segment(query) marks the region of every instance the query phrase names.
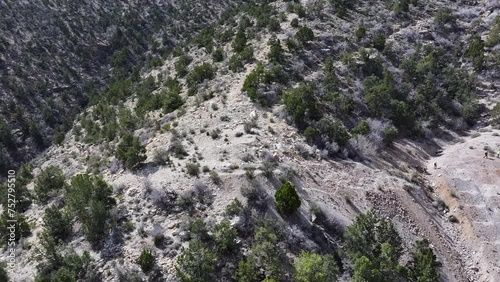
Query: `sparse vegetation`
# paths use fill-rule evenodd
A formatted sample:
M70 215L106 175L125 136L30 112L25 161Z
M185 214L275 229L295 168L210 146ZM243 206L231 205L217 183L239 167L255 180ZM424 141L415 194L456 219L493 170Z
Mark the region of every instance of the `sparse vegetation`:
M199 177L200 169L198 164L192 163L187 163L186 166L186 171L188 175L196 177Z
M154 153L153 158L153 162L158 165L166 165L171 163L169 152L168 150L164 149L157 149Z
M34 259L39 260L35 281L176 280L162 267L177 258L176 273L180 282L222 281L439 281L446 274L428 241L404 242L397 232L403 222L377 216L387 216L387 208L362 214L366 197L391 197L381 184L366 193L367 177L391 176L411 196L434 191L426 182L420 167L404 164L420 160L419 144L441 144L440 139L464 134L475 124L482 128L487 118L494 129L471 134L476 142L499 134L492 131L500 127L500 104L489 110L478 100L492 101L489 96L496 91L496 70L500 64L500 17L484 12L495 8L488 2L482 11L441 2L428 5L417 0L396 0L372 3L344 0L314 1L186 1L162 6L155 2L118 5L112 3L90 11L85 5L62 7L58 1L39 2L31 24L25 27L26 11L20 11L15 1L8 5L0 34L0 66L7 66L8 76L0 79L2 102L0 113L0 182L10 169L16 171L16 180L0 183L0 193L9 194L15 183L15 211L9 210L9 199L1 199L0 234L4 245L12 237L29 256L19 258L23 264ZM138 265L129 271L120 259L129 250L134 237L153 243L163 266L156 266L155 251L145 248L132 255ZM444 202L438 199L431 204L451 223L459 223L459 214L452 215ZM67 247L87 240L100 259L95 263L89 253ZM44 26L38 15L46 14L49 7L52 21ZM14 35L30 33L30 40L18 40L12 45ZM340 191L323 198L319 190L332 188ZM67 184L63 170L46 164L57 164L73 177ZM16 166L31 158L38 167ZM7 281L5 266L0 264L0 281ZM221 200L233 199L220 214ZM10 220L16 220L15 234L9 233ZM314 194L304 195L300 187L316 190ZM351 225L343 226L354 213L358 214ZM338 188L327 186L339 176ZM333 212L327 209L333 202L340 206ZM358 182L347 181L347 177L362 177ZM381 171L385 162L393 166L385 171ZM461 202L469 197L459 190ZM482 149L471 145L467 153ZM152 150L147 164L146 146ZM101 174L114 183L114 191ZM139 266L144 273L131 275ZM52 141L58 146L45 151ZM483 147L491 154L497 148ZM240 94L234 89L243 82ZM30 207L34 195L37 204ZM43 215L43 225L36 219Z
M143 272L149 272L153 267L155 263L155 259L150 249L143 249L141 253L136 262L138 263L141 268Z
M216 171L214 170L212 170L209 175L210 175L210 178L214 184L219 185L223 182L222 181L220 177Z

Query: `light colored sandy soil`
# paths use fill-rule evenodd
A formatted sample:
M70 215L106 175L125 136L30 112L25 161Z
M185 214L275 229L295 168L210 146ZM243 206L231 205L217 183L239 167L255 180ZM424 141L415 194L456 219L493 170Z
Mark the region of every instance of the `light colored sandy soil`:
M464 138L463 142L444 147L443 154L429 161L427 168L432 174L429 178L435 188L435 192L450 208L449 214L457 217L461 223L454 224L449 233L455 234L457 240L456 245L461 247L461 252L468 268L478 273L478 281L500 281L500 159L490 154L488 158L484 158L485 147L489 147L496 152L500 150L500 130L494 130L490 132L479 132L480 136ZM438 167L434 170L434 162Z

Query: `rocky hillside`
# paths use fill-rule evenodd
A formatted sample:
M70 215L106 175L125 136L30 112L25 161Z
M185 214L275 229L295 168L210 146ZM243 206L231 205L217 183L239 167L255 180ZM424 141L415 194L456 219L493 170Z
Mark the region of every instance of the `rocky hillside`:
M16 264L1 267L12 281L496 281L499 266L493 255L497 250L494 219L499 217L490 177L453 174L457 167L472 165L464 159L451 165L468 143L449 145L467 140L471 147L492 151L500 150L498 97L500 56L500 6L492 2L458 3L451 1L365 1L317 0L313 1L255 1L235 6L231 13L208 13L214 23L195 34L179 28L178 34L187 40L158 40L133 53L129 47L124 50L136 63L112 65L108 86L77 114L70 130L32 162L16 170L16 211L5 209L0 221L4 243L10 235L6 226L9 218L16 218L15 246ZM171 12L189 24L205 14L191 6L176 5L192 12L193 21ZM1 137L7 153L18 152L10 138ZM485 170L469 170L493 174L498 160L491 158ZM151 54L140 71L132 71L141 59ZM135 18L122 13L115 16L118 22ZM204 9L228 8L220 1ZM158 11L146 14L171 19ZM109 57L122 63L120 52ZM2 256L7 261L11 251L7 247ZM469 195L468 184L477 188Z
M217 1L210 5L197 1L110 1L103 3L96 1L12 1L0 3L0 72L0 133L0 170L4 174L8 168L29 160L55 141L60 143L60 138L70 128L76 115L111 82L128 78L132 72L138 72L144 64L155 65L173 49L177 43L187 40L194 34L219 19L223 13L229 14L236 5L244 1Z

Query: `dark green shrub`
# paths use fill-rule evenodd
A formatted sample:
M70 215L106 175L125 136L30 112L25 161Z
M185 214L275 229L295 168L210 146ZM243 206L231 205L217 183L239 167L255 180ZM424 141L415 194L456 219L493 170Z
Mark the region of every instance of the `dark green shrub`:
M37 274L34 280L36 282L56 281L75 282L80 280L87 281L98 281L102 280L101 277L92 270L94 268L93 261L89 253L86 251L80 256L72 249L65 251L60 251L55 242L51 241L50 238L46 240L42 240L43 256L44 261L37 265Z
M247 46L240 52L241 60L246 63L252 61L254 58L254 51L252 47L251 46Z
M270 32L277 32L281 30L281 27L279 19L275 18L271 18L269 21L268 28Z
M15 222L14 241L17 242L22 238L28 237L31 233L31 228L26 219L22 213L10 213L8 209L4 209L4 210L0 217L0 235L2 240L0 243L0 245L6 244L12 241L9 241L11 237L11 233L9 227L11 227L13 223L11 222Z
M383 140L386 145L391 145L394 140L396 140L399 134L398 130L397 129L393 127L388 127L384 132Z
M347 12L348 9L353 9L355 4L358 1L348 0L330 0L330 2L334 7L336 10L337 15L340 17L344 17Z
M16 175L16 181L18 181L17 185L15 186L23 185L27 185L33 178L31 165L27 164L23 163L25 164L21 164Z
M304 130L303 134L306 138L308 142L314 142L319 135L319 133L317 129L311 126L309 126Z
M181 55L174 65L178 76L180 77L184 77L188 73L187 68L190 63L191 63L192 59L192 58L184 54L182 55Z
M385 37L383 33L379 33L374 37L373 42L373 47L375 48L381 52L385 49L385 41L386 41Z
M456 22L456 18L451 9L447 8L440 8L436 13L434 20L438 26L442 27L443 26L447 24L449 24L454 25Z
M43 147L45 144L45 142L42 134L40 130L38 125L32 120L28 121L28 128L29 134L33 141L33 143L39 147Z
M204 63L202 64L194 67L192 71L187 77L187 82L189 86L192 86L202 82L206 79L209 80L213 79L215 76L215 70L210 63Z
M241 20L240 18L239 28L244 29L248 29L246 28L251 27L255 24L250 20L250 18L246 16L242 16Z
M208 249L200 240L191 240L189 244L188 248L183 248L177 260L176 272L181 282L194 282L217 281L216 265L217 261L217 255Z
M301 282L337 282L337 276L339 273L339 269L335 260L332 255L327 255L323 256L305 251L302 251L300 255L294 260L295 277L296 281Z
M345 128L341 122L337 121L336 121L323 120L319 121L317 126L320 133L327 136L332 141L336 143L340 146L342 146L346 145L350 137L350 135L346 128Z
M354 261L354 273L352 279L353 282L364 281L405 281L406 269L398 264L398 256L394 251L393 247L388 243L384 243L380 245L381 250L380 254L376 259L371 259L365 256L360 257Z
M364 86L365 98L366 103L372 115L379 117L386 113L390 112L390 108L391 102L392 97L396 95L396 90L393 83L392 79L392 75L388 72L386 72L386 77L385 75L384 80L380 80L373 76L366 78L363 82Z
M235 54L229 59L228 66L229 69L234 72L238 72L242 70L244 65L245 64L253 60L254 58L253 50L250 46L246 46L239 54Z
M397 15L398 15L404 12L409 12L409 4L410 4L408 0L398 0L393 4L391 8L393 12Z
M297 4L296 4L295 8L295 12L298 16L299 18L303 18L307 16L306 11L303 6L299 3Z
M214 28L211 26L209 26L205 28L193 39L194 43L198 45L199 48L204 47L209 55L213 50L213 46Z
M125 130L132 130L136 129L138 124L139 124L139 120L135 114L127 108L123 107L121 107L118 112L118 117L119 123L121 128Z
M155 258L153 255L151 250L149 249L143 249L141 253L136 262L141 268L143 272L149 272L154 266L155 262Z
M390 245L396 257L399 258L402 252L402 246L401 239L391 222L385 219L377 217L373 210L367 213L358 215L353 223L344 230L344 242L343 244L345 252L352 261L356 261L358 258L365 257L371 260L376 260L381 255L382 249L382 244L386 243Z
M352 129L352 133L354 134L365 135L369 134L371 131L370 127L367 121L365 120L362 121Z
M190 223L189 231L192 239L197 241L201 241L205 242L210 240L210 235L209 237L208 229L206 224L203 220L198 218L191 222Z
M300 30L297 31L296 36L297 40L303 44L305 44L309 42L310 41L314 40L314 35L313 31L309 28L305 26L302 27L298 29Z
M337 93L338 89L339 80L337 76L334 64L335 62L334 58L330 57L328 57L325 62L323 69L324 78L323 79L323 84L327 91L331 92L326 95L331 95L330 93L333 92Z
M268 54L268 58L271 63L279 64L283 64L284 62L284 51L282 47L281 48L281 44L280 40L275 37L270 39L270 50Z
M65 136L65 132L63 131L57 131L55 135L54 136L54 143L58 145L60 145L64 142Z
M177 46L172 50L172 54L174 57L178 57L184 54L184 53L181 46Z
M212 54L212 58L214 62L222 62L224 59L224 52L222 48L217 48Z
M227 219L222 221L214 227L213 234L213 239L217 245L217 249L223 253L227 253L231 252L235 250L237 246L236 240L237 234L236 230L231 226L230 222Z
M296 89L289 90L284 93L283 98L283 103L286 109L290 114L295 122L298 124L302 124L307 116L308 118L315 119L319 118L320 114L314 91L313 85L309 83L300 83Z
M186 166L186 171L188 175L192 176L199 177L200 169L198 164L192 163L187 163Z
M233 216L237 215L242 211L243 207L243 206L240 200L236 198L235 198L226 206L225 210L225 214L228 216Z
M237 53L241 52L246 46L247 42L247 38L245 32L245 30L240 27L237 32L233 41L232 46L233 50Z
M275 194L276 206L278 211L283 214L288 215L293 213L301 206L301 201L297 193L294 185L289 182L286 182L278 188Z
M485 43L486 43L486 46L493 47L500 43L500 15L497 15L494 20L492 26Z
M430 248L428 240L424 239L416 242L414 249L412 252L412 259L409 268L409 276L411 281L422 281L435 282L439 281L440 276L439 269L442 265L442 263L438 261L432 249Z
M36 194L38 201L45 202L51 198L51 194L63 188L65 183L65 177L63 172L59 167L50 166L40 172L40 175L36 178L35 183L34 190Z
M9 281L9 277L7 272L5 268L6 268L6 263L0 263L0 281L4 281L7 282Z
M485 58L484 53L484 46L485 46L483 41L478 35L471 43L465 54L467 56L471 58L472 58L474 67L477 69L482 69Z
M0 149L0 173L3 175L5 175L12 166L11 164L11 160L9 158L7 151L5 150ZM0 187L2 187L1 184Z
M184 103L183 99L182 98L179 93L180 93L180 89L179 91L170 90L165 93L166 92L162 92L162 105L163 113L170 113L176 110L181 107Z
M284 254L278 243L279 230L274 230L267 226L262 226L257 228L256 228L254 236L254 243L251 249L249 260L255 263L257 269L264 269L265 274L268 279L273 279L277 281L284 275L284 268L287 267ZM250 264L247 269L251 271L254 265Z
M393 105L393 109L392 120L397 128L399 128L408 132L412 132L415 127L415 113L406 102L402 101L394 101Z
M123 162L126 168L131 169L135 167L135 166L143 161L147 158L145 154L146 152L146 148L140 144L139 138L135 137L130 134L125 134L122 139L121 143L117 145L116 158Z
M6 195L8 194L9 184L11 189L13 184L15 185L15 189L13 193L15 197L15 212L22 213L26 211L32 203L32 197L31 193L26 186L30 181L32 179L31 170L26 164L22 164L16 176L16 180L15 183L8 183L0 184L0 194ZM8 197L0 198L0 202L4 207L8 207L9 203L10 203Z
M43 220L45 231L50 236L56 240L64 241L71 235L72 229L72 216L65 211L61 211L57 206L51 206L45 209L45 214Z
M297 28L298 26L299 28L299 22L297 18L293 18L295 19L292 19L290 23L291 27Z
M257 267L254 262L253 259L249 258L245 260L242 259L239 261L238 266L235 272L235 275L238 281L244 282L259 281L258 276L258 271Z
M366 28L362 25L360 25L357 30L356 29L355 35L358 40L362 39L366 34Z
M263 82L264 76L264 70L263 65L260 61L256 67L246 78L243 84L242 91L246 92L248 97L253 101L256 101L259 95L258 90L259 85Z
M240 55L238 54L236 54L230 57L228 64L228 67L231 71L236 72L237 72L241 71L244 65Z
M102 177L96 176L92 176L85 174L80 174L73 177L71 181L71 186L67 188L66 198L70 211L81 221L83 231L87 238L92 243L98 243L103 237L108 230L107 223L110 209L117 203L112 196L112 187L104 181Z

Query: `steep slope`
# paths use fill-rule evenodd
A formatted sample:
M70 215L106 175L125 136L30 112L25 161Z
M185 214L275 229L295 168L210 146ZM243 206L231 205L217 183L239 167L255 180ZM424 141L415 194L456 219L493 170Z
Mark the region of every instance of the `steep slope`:
M133 71L137 72L147 62L151 66L156 64L180 42L186 40L206 26L220 19L220 15L243 1L217 1L210 5L197 1L166 1L110 1L103 3L92 1L20 1L0 3L0 72L0 78L0 128L1 134L0 155L2 175L8 169L30 159L53 142L54 137L58 143L62 135L70 128L74 118L91 100L100 95L107 83L126 79Z
M498 205L500 181L500 159L496 156L500 148L500 132L496 130L484 130L474 133L469 137L456 144L446 146L441 156L431 159L428 164L428 170L432 171L432 175L428 177L440 198L444 200L449 209L449 214L457 217L460 223L450 233L459 240L461 245L470 247L463 254L466 258L468 268L481 274L480 281L495 281L499 279L500 267L496 258L500 248L498 238L499 228L498 223ZM483 156L485 152L489 153L488 159ZM436 162L437 167L433 168Z
M64 169L67 186L52 193L48 202L35 201L24 214L32 226L32 233L18 243L16 266L8 271L15 281L31 281L34 276L63 268L50 269L50 254L63 254L72 247L79 254L87 250L93 259L92 269L79 270L79 278L107 281L186 281L190 263L203 268L204 281L233 281L241 278L240 267L259 251L276 251L259 258L280 257L275 245L283 252L280 281L294 281L294 262L303 250L324 255L332 254L340 270L339 281L348 281L356 274L355 264L344 251L343 231L362 213L375 209L380 217L390 219L401 236L403 252L396 262L411 268L415 240L427 238L442 265L440 272L443 281L492 281L496 261L474 254L481 266L472 266L467 254L475 249L475 240L456 240L463 235L449 215L446 205L454 211L442 189L425 180L436 176L431 167L423 170L439 149L475 124L482 127L486 110L479 105L487 100L496 101L498 45L481 47L482 55L470 56L471 34L479 30L485 38L490 36L498 6L488 3L464 8L448 1L425 3L421 2L397 9L403 2L357 2L354 8L341 10L336 1L306 1L302 5L282 1L239 7L239 13L211 29L206 29L189 44L177 49L158 67L144 70L138 82L118 86L77 117L75 124L59 146L52 146L33 162L35 181L26 186L37 196L37 181L50 165ZM100 175L113 186L112 198L116 201L105 218L105 229L97 242L90 239L86 219L77 214L69 235L59 249L53 250L41 233L48 230L45 216L49 205L65 211L74 210L73 189L78 186L73 177L81 173ZM294 184L303 203L296 213L287 216L277 211L274 194L287 180ZM233 252L222 251L218 229L225 218L237 232ZM145 149L145 157L139 156L129 165L131 150L122 154L124 142L131 148L141 147L126 141L131 134ZM151 269L141 268L138 262L145 249L151 249L156 260ZM258 263L256 279L274 278L279 271ZM269 243L256 246L262 230L273 230L277 238L267 234ZM196 247L193 242L202 244L192 258L187 250ZM443 158L452 158L455 153L445 150ZM463 197L469 214L469 198ZM484 100L477 100L477 94L485 95ZM463 40L468 47L458 45Z

